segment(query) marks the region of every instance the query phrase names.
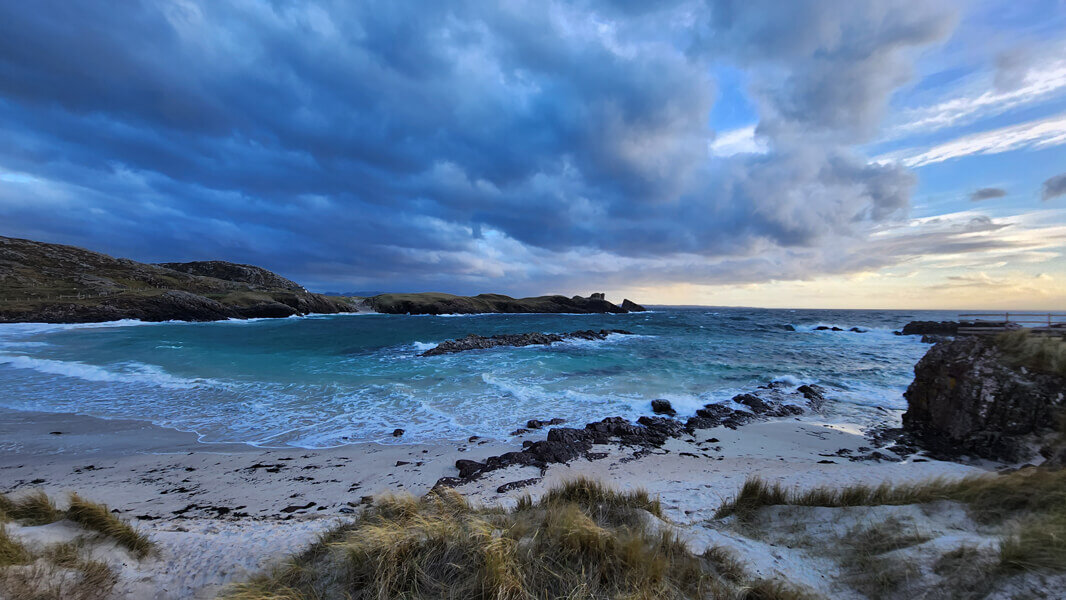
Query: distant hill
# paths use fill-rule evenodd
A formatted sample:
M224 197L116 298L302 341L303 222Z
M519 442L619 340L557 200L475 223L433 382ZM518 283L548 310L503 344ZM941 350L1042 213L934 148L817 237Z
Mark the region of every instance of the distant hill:
M281 317L311 313L333 313L354 310L347 300L308 292L298 284L260 267L219 261L149 264L114 257L76 247L0 236L0 322L95 322L121 319L210 321L234 318Z

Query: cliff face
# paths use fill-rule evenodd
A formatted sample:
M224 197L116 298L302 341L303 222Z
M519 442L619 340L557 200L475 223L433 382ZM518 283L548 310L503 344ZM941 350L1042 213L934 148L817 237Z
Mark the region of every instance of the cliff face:
M155 265L117 258L75 247L0 236L0 322L96 322L122 319L207 321L233 318L280 317L311 313L332 313L352 310L346 301L307 292L298 284L259 267L217 261Z
M1066 378L1056 373L1042 372L1021 365L992 337L976 336L938 343L930 349L915 367L915 378L905 394L909 407L903 418L904 427L928 448L947 454L970 454L998 460L1023 461L1031 458L1042 441L1053 432L1057 413L1066 405Z

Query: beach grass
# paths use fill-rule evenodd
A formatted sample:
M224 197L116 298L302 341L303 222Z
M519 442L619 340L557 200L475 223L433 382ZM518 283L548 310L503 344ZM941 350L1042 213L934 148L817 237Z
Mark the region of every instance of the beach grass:
M38 490L15 499L0 494L0 598L43 600L104 600L110 596L119 576L106 562L92 559L91 553L86 551L87 543L83 536L69 542L52 544L39 548L30 548L9 533L4 522L14 522L27 527L46 525L63 519L67 519L128 549L139 558L146 556L153 548L149 539L109 511L105 505L90 502L76 494L70 494L68 509L60 510L44 492Z
M117 543L131 551L137 558L142 558L149 554L152 549L152 544L149 539L126 522L111 513L106 505L90 502L84 499L75 493L70 493L70 505L66 513L67 518L87 529L98 533L107 538L112 539Z
M744 577L742 568L723 551L712 556L694 555L672 527L655 516L662 513L658 502L642 491L618 492L593 479L572 480L550 490L538 501L523 497L514 509L472 506L453 489L437 489L423 497L381 496L352 523L334 530L305 553L281 568L234 588L223 597L233 600L306 600L331 597L362 599L403 598L407 599L466 598L477 600L531 600L545 598L631 599L738 598L789 600L805 597L786 585L760 581L738 586L718 573L728 569L734 579Z
M31 556L24 546L9 535L4 525L0 523L0 568L16 565L24 564L30 560Z
M28 525L45 525L63 519L65 515L43 491L36 490L14 501L5 495L0 495L0 510L6 520L13 520Z
M718 508L716 518L731 516L744 523L755 522L761 507L780 505L819 507L844 507L923 504L940 501L950 501L965 504L974 518L983 523L1004 525L1010 531L1001 541L999 567L1005 570L1039 570L1066 571L1066 471L1030 468L1003 474L986 474L954 479L933 479L917 483L870 485L861 484L837 488L821 487L805 490L793 490L755 478L748 479L736 496Z

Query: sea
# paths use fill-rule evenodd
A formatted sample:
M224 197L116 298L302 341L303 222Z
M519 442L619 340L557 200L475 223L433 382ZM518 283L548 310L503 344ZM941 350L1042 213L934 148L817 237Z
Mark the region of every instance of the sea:
M860 427L897 422L906 406L902 393L913 378L913 367L929 347L917 337L893 334L910 320L949 320L958 317L953 311L794 310L698 307L656 307L648 312L616 315L512 314L418 316L370 314L315 315L282 319L235 320L209 323L123 321L89 324L0 324L0 407L20 411L73 413L104 418L133 418L196 434L204 444L238 442L264 447L322 448L369 442L395 444L466 439L472 435L501 440L531 419L562 418L578 426L612 415L634 419L651 413L650 400L667 398L683 418L709 403L730 403L733 396L777 380L791 386L814 382L828 389L827 418ZM547 346L505 347L429 357L419 355L439 342L472 334L587 331L620 328L634 335L611 335L603 341L568 341ZM819 326L838 327L845 331L819 330ZM397 427L406 431L400 438L392 435Z

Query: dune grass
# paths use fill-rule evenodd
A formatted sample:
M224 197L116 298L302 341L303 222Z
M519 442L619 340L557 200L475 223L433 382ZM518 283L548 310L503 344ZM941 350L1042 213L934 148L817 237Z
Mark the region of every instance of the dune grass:
M1015 366L1023 366L1041 372L1066 376L1066 337L1045 335L1036 335L1024 330L1019 330L1000 334L995 337L996 344L1004 354L1008 362Z
M138 557L145 557L152 549L151 542L127 523L112 514L105 505L90 502L75 494L71 494L68 510L60 510L43 491L34 491L16 499L0 494L0 598L23 598L35 600L103 600L109 597L117 579L117 574L106 563L92 559L86 551L84 539L32 549L12 537L5 528L4 522L14 521L24 526L40 526L67 518L86 529L125 547Z
M16 565L24 564L30 560L31 556L24 546L16 540L9 536L4 525L0 523L0 568Z
M653 516L662 509L646 492L617 492L594 480L577 479L550 490L538 502L526 496L512 509L474 507L452 489L438 489L422 497L382 496L352 523L332 531L308 551L280 569L236 587L223 597L233 600L306 600L337 597L358 600L402 598L408 600L459 598L476 600L605 599L760 598L786 600L803 597L783 584L759 583L746 587L732 583L719 574L727 555L699 556L692 553L671 527Z
M43 491L37 490L22 497L17 500L13 500L0 493L0 510L6 520L13 520L28 525L43 525L63 519L65 515Z
M1036 569L1066 571L1066 470L1030 469L1004 474L987 474L954 479L934 479L916 483L872 486L856 485L839 488L820 487L807 490L792 490L754 478L747 480L737 495L717 509L716 518L723 518L732 515L744 523L752 523L761 507L777 505L835 507L921 504L939 501L953 501L967 505L973 517L982 523L1005 523L1013 529L1001 543L1000 567L1007 570Z
M106 505L90 502L73 492L70 496L70 505L66 513L67 518L85 528L96 532L107 538L111 539L129 550L140 559L151 553L152 545L150 540L126 522L120 519L110 512Z

